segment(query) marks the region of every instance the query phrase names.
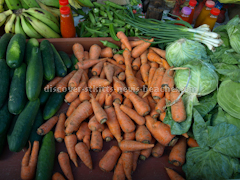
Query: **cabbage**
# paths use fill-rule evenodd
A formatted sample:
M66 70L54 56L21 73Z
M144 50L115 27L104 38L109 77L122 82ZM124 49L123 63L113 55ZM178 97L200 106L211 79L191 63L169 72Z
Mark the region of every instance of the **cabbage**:
M229 36L230 42L231 47L238 53L240 53L240 40L239 42L240 36L240 23L239 25L240 20L238 16L238 15L236 16L228 22L227 27L227 31Z
M219 91L217 97L218 104L223 108L223 110L230 114L232 116L236 118L240 118L240 83L234 82L231 80L226 80L222 82L219 88Z
M186 39L180 39L176 41L167 46L166 51L166 58L170 66L178 67L191 61L198 59L207 59L207 55L206 50L204 46L198 42Z

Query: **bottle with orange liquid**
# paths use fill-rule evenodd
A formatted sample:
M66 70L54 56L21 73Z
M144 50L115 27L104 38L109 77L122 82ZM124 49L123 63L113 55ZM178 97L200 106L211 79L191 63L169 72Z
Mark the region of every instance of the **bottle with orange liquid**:
M72 13L70 5L68 1L69 0L59 0L59 8L66 6L68 6L70 8L71 14L72 16Z
M190 15L188 23L189 22L191 25L193 21L193 17L194 15L195 9L197 2L196 0L190 0L189 3L188 7L192 10Z
M212 31L213 29L213 28L217 20L219 13L220 15L220 10L217 8L212 8L209 15L208 15L202 23L202 24L206 24L210 26L209 27Z
M66 6L62 7L60 9L61 16L60 14L60 27L61 33L63 38L72 38L76 36L76 30L74 25L74 21L72 15L71 16L71 11L70 7Z
M183 7L181 11L181 13L179 17L181 17L176 19L179 20L180 20L180 18L184 21L189 22L190 15L191 13L191 9L188 7ZM182 24L178 24L176 25L180 25ZM183 24L182 26L184 26Z

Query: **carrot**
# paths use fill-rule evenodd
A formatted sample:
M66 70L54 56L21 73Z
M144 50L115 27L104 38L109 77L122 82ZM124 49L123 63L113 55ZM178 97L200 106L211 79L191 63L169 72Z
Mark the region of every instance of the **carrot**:
M134 151L146 149L154 147L154 144L147 144L136 141L130 140L122 140L119 144L120 149L124 152L127 151Z
M107 61L112 64L124 70L126 69L126 66L124 65L119 64L115 61L111 59L108 58Z
M136 134L136 141L141 142L147 144L149 144L151 142L152 138L151 134L148 129L147 129L145 125L140 125L137 127Z
M85 87L86 83L87 82L82 81L76 88L74 88L68 92L65 96L64 102L65 101L67 103L72 102L78 97L84 87Z
M171 106L171 109L172 119L177 122L182 122L186 120L186 113L183 101L181 97L180 98L176 103ZM180 92L179 91L175 89L176 90L171 91L170 96L171 103L175 102L180 95Z
M154 119L158 118L159 114L158 112L157 114L157 111L155 109L156 104L152 97L151 96L147 96L150 108L151 108L150 116L153 118L156 118Z
M125 140L135 140L135 132L134 131L130 133L124 133L123 138Z
M108 47L107 47L103 49L102 48L100 56L106 58L112 58L113 56L113 52L112 48Z
M127 88L124 82L120 81L117 77L114 76L113 78L114 82L113 80L113 85L114 91L115 91L120 94L122 94L126 89Z
M80 62L78 62L75 66L76 69L80 69L80 68L85 70L86 69L87 69L102 61L106 61L106 59L104 58L102 59L91 59Z
M94 76L96 76L100 75L103 67L104 61L102 61L98 63L92 68L92 71L91 71Z
M133 105L129 98L125 98L123 102L123 105L127 106L127 107L132 109L133 107Z
M165 109L163 109L166 104L166 99L164 96L163 98L159 100L155 108L155 109L159 114L165 112Z
M46 91L51 88L55 87L55 85L59 83L63 78L64 77L55 77L54 79L49 82L48 83L44 88L45 92Z
M171 132L170 127L163 123L159 121L157 121L150 116L149 115L145 117L146 119L146 126L151 133L154 138L160 143L165 146L171 146L175 145L178 139L177 140L176 136L171 134Z
M88 51L84 51L84 60L88 60L89 58L89 52Z
M93 131L92 134L90 145L91 149L96 152L100 152L102 150L103 144L103 140L101 134L101 132L97 131Z
M63 92L67 89L69 80L71 79L76 72L75 70L73 71L67 75L63 78L56 84L57 92Z
M39 145L39 141L34 141L33 145L32 152L31 151L31 144L29 140L29 147L24 156L21 163L21 179L25 180L29 180L34 179L37 163L38 157ZM30 154L31 153L31 157Z
M105 72L102 70L99 77L103 79L107 78L106 77Z
M61 168L64 174L67 178L67 179L72 180L74 180L73 173L72 175L72 170L70 164L70 160L68 154L65 152L60 152L58 156L58 161Z
M147 64L142 64L140 68L140 70L142 78L146 85L148 85L148 81L149 75L150 65L146 63Z
M141 72L140 68L135 75L136 78L140 80L143 80L141 73Z
M139 115L135 110L124 105L122 105L121 104L120 109L126 114L134 121L139 125L141 125L145 124L145 118Z
M122 55L118 54L116 54L113 56L113 60L114 58L118 64L124 64L125 61Z
M114 76L118 76L121 72L123 72L125 71L121 68L112 64L111 64L114 68Z
M150 109L149 105L145 102L144 101L142 98L130 91L126 91L124 94L125 97L129 98L131 102L132 102L135 109L138 113L141 116L145 116L150 113Z
M131 180L132 179L131 175L133 168L133 152L124 152L123 151L122 155L121 159L122 157L123 167L124 171L126 176L128 180Z
M158 63L154 62L151 62L150 64L151 68L159 68L159 67Z
M165 146L164 146L158 142L153 148L152 151L152 156L158 158L162 156L164 152Z
M105 87L101 89L99 89L99 91L97 95L96 99L102 107L103 103L104 104L106 96L106 94L108 94L112 92L112 87L110 86L106 86L108 87Z
M175 71L170 70L166 70L166 71L163 76L162 83L161 81L161 86L165 92L167 92L165 91L171 92L171 91L174 86L174 82L173 73Z
M70 105L68 108L67 112L66 113L67 117L69 117L81 102L79 98L76 98Z
M165 166L165 168L170 179L171 180L186 180L176 172L173 170L169 168L166 168Z
M64 180L66 179L62 176L63 175L58 172L57 172L53 174L52 179L53 180Z
M75 56L78 60L79 61L83 61L84 55L84 50L83 46L79 43L75 43L72 48L73 50L73 52Z
M196 140L190 137L190 138L187 139L187 143L189 147L199 147L199 146Z
M166 91L165 94L166 101L169 102L171 101L170 94L171 92L170 91Z
M106 77L109 82L112 82L113 80L114 70L114 66L113 65L108 63L104 63L104 65L103 69L105 72Z
M95 98L90 94L91 99L91 103L93 110L94 113L98 122L101 124L105 123L107 120L107 115L103 108L101 106Z
M123 167L122 156L121 154L121 157L120 157L116 166L114 170L113 179L114 180L125 180L125 175Z
M138 157L139 159L140 153L141 152L139 149L138 151L134 151L133 154L133 171L135 171L137 167Z
M69 87L73 88L78 86L83 72L83 69L78 69L76 72L69 81L68 83L68 87Z
M138 96L142 98L146 104L147 103L149 106L148 98L146 97L143 98L144 93L141 89L138 93Z
M139 70L141 65L140 57L138 57L132 62L132 66L133 70Z
M92 170L93 168L91 156L89 151L88 148L85 143L81 142L77 143L75 146L75 150L76 152L79 157L88 168Z
M111 94L106 94L105 103L104 107L105 109L111 106L112 106L113 102L113 99Z
M59 117L59 120L58 121L55 129L54 136L57 142L62 142L64 140L65 136L64 128L65 128L64 124L66 119L66 117L64 113L61 113Z
M123 52L123 56L124 60L126 66L131 66L132 64L131 52L127 49L126 48Z
M84 69L81 79L81 81L83 81L87 83L89 79L88 76L88 75L85 71Z
M144 42L141 44L135 47L132 51L132 57L135 58L140 57L148 48L151 44L152 41L153 43L154 39L150 39L148 42Z
M140 79L136 78L138 85L140 89L144 89L143 88L145 85L145 83L141 80ZM139 92L138 91L138 93L139 93Z
M111 84L111 82L105 79L104 79L97 77L91 77L93 78L89 79L88 83L88 87L92 89L100 88L101 87L105 87Z
M88 123L87 122L83 122L80 127L78 131L77 130L76 135L78 140L83 140L84 136L92 134L91 133L91 132L89 128L88 127Z
M166 59L166 51L155 47L150 47L150 49L151 49L160 56L165 59Z
M80 102L89 101L91 99L90 96L89 90L86 84L85 84L83 88L82 89L82 90L79 95L79 98Z
M121 128L124 131L122 132L128 133L133 132L135 129L135 125L131 119L120 109L120 104L119 104L115 102L113 104L115 109L116 115Z
M89 59L98 59L100 57L101 51L101 47L99 45L95 44L94 44L90 47L89 52Z
M126 84L130 89L131 91L138 92L139 90L139 85L136 78L133 73L131 66L126 66L125 75L126 73Z
M99 165L100 169L105 172L109 172L113 169L116 164L118 159L121 154L121 150L116 146L112 146L111 149L110 148L101 160L100 159Z
M123 100L123 99L122 95L114 91L111 93L112 99L113 97L113 102L115 102L121 104Z
M157 69L156 67L151 67L149 71L148 84L147 83L148 87L150 87L152 80Z
M83 143L85 143L89 151L90 149L90 136L92 135L85 135L83 139Z
M102 132L104 129L105 128L103 124L100 124L96 118L96 115L95 115L89 120L88 124L88 128L92 131L97 131Z
M151 153L153 148L151 148L147 149L141 150L140 155L139 159L140 157L140 159L145 161L146 159L150 157ZM150 143L153 144L154 144L156 140L153 138L152 139Z
M166 116L166 112L162 112L164 113L160 113L160 120L163 122Z
M72 160L76 167L78 167L77 160L77 155L75 150L75 146L77 143L77 138L75 134L69 134L71 135L66 135L64 140L65 144L66 147L71 160Z
M148 60L152 62L155 62L159 64L162 64L162 59L159 55L154 52L149 52L147 56Z
M93 90L92 92L91 90L91 94L95 99L97 95L97 91Z
M107 141L105 142L110 142L114 137L112 133L111 132L108 127L105 127L105 128L102 133L102 136L103 140Z
M73 132L78 130L80 126L81 123L93 113L92 105L87 101L84 101L84 102L80 104L68 118L65 123L66 128L65 133L67 134L71 134Z
M122 44L124 44L125 47L130 51L132 51L132 48L129 41L127 37L124 33L125 32L119 31L117 34L117 36L120 40Z
M54 116L48 120L37 129L37 134L40 135L44 135L48 133L54 126L58 121L59 117L58 119L58 116Z
M140 57L141 61L141 63L142 65L147 63L148 62L147 55L148 51L147 50L143 52Z

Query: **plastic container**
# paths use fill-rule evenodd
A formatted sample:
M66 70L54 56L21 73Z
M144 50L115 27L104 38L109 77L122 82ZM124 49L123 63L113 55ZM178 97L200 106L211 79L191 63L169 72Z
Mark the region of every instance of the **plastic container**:
M59 8L66 6L70 7L68 0L59 0Z
M71 16L71 11L70 7L66 6L62 7L60 9L61 16L60 17L60 26L61 34L63 38L71 38L76 37L76 30L74 25L74 21L72 15Z
M197 2L196 0L190 0L189 3L188 7L191 9L191 13L189 17L189 21L188 21L191 25L193 21L193 18L196 6Z
M184 21L189 22L190 15L192 10L190 9L192 8L187 7L183 7L181 11L181 13L179 17ZM180 20L178 17L177 20ZM180 25L182 24L178 24L176 25ZM183 24L182 26L184 26Z
M217 8L212 8L209 15L206 17L202 24L206 24L210 26L208 27L212 30L213 30L213 26L214 27L217 20L219 13L220 15L220 10Z

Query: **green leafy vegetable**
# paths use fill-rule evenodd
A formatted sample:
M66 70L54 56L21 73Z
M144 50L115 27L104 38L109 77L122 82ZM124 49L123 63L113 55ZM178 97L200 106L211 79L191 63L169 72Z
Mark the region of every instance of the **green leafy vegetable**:
M240 69L233 69L235 70L231 69L216 69L217 72L222 75L226 76L232 80L232 81L240 83Z
M216 71L220 70L221 71L225 70L229 70L233 71L239 68L237 67L239 66L233 65L222 63L215 63L214 65L216 69ZM229 79L229 77L218 73L219 75L219 80L221 81L225 81L223 80Z

